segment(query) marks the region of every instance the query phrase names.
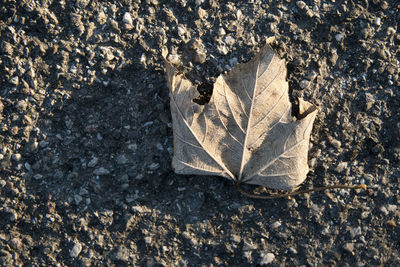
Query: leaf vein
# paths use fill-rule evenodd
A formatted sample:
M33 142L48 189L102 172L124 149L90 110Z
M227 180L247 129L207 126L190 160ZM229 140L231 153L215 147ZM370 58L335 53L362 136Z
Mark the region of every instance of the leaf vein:
M182 112L179 108L176 102L175 97L175 95L173 95L174 97L171 99L174 101L171 101L174 105L180 116L181 117L182 117L184 122L186 126L192 134L196 140L201 145L203 149L210 157L213 160L231 177L234 178L234 175L227 169L225 165L221 163L211 154L204 147L202 143L200 143L198 138L197 135L196 135L188 124L188 123L185 119L182 114Z

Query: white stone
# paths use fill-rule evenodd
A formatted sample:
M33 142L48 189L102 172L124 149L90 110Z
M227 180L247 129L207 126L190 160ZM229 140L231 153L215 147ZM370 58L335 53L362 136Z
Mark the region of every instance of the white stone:
M336 172L341 173L345 171L348 167L348 163L346 162L340 162L335 169Z
M179 25L178 28L178 35L181 37L185 35L186 31L186 30L183 26Z
M261 261L260 260L260 265L265 265L269 264L274 261L275 257L273 253L268 253L264 255L263 254Z
M307 7L307 4L303 1L297 1L296 4L299 9L303 9Z
M123 16L123 20L122 20L125 24L129 24L132 25L133 23L132 17L131 16L129 12L125 12L125 14Z
M269 226L273 229L276 229L280 227L281 225L282 224L278 221L277 221L273 223Z
M310 83L310 81L303 79L305 80L302 80L299 84L300 88L304 89L308 87Z
M224 36L226 33L224 29L225 28L220 27L222 28L219 28L218 33L219 36Z
M31 171L31 165L27 162L25 162L24 166L27 171Z
M362 234L361 227L354 227L356 228L352 228L350 231L351 238L353 239L358 236Z
M12 159L16 161L20 161L22 157L21 154L17 153L12 155Z
M385 206L381 206L380 209L380 210L385 216L389 215L389 212Z
M339 42L343 40L345 36L345 33L339 33L335 35L335 39Z
M223 45L218 45L217 48L218 52L223 55L227 55L229 51L228 50L228 49L225 44L221 44Z
M225 37L225 43L230 46L234 45L235 41L235 39L230 35L229 35Z
M392 35L396 33L396 32L395 28L391 27L388 27L387 29L387 33L388 35Z
M70 256L73 258L77 257L80 253L82 249L82 245L78 242L75 242L75 243L70 253Z
M178 65L181 61L180 62L180 57L178 55L174 54L169 54L167 58L168 61L173 64Z
M395 212L397 209L397 205L392 204L388 204L387 206L387 210L390 212Z

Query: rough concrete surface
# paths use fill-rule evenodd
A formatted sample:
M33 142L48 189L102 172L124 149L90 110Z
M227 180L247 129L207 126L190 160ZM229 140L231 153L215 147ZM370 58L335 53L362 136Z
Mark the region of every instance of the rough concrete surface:
M400 62L400 3L396 0L333 0L321 1L259 0L237 1L197 0L70 0L0 0L0 266L251 266L260 265L283 266L400 266L400 189ZM212 83L216 77L238 63L248 61L270 37L274 37L273 48L287 61L291 100L301 97L317 105L319 110L312 134L309 155L310 172L303 188L325 185L366 183L368 190L336 190L274 200L255 200L239 195L233 182L220 177L184 176L174 174L170 165L173 145L168 93L161 51L167 49L169 59L197 85L205 100L212 92ZM247 185L245 191L263 194L270 193L265 188Z

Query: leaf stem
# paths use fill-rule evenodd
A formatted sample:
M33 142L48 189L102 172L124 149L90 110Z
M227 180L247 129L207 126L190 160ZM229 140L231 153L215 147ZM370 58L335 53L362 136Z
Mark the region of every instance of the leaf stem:
M241 184L238 180L236 183L237 189L239 192L245 196L252 198L259 199L273 199L287 197L292 196L296 196L302 194L320 191L335 189L362 189L366 190L367 188L368 187L364 184L352 185L336 185L326 186L314 188L307 189L293 192L279 194L273 195L258 195L245 192L241 187Z

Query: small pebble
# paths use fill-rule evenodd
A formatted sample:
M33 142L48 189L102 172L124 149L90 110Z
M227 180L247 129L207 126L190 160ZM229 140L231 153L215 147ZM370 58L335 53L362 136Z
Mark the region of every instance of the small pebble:
M235 42L235 40L231 35L227 35L229 36L226 36L224 41L225 41L226 44L230 46L233 46Z
M19 130L18 126L13 126L12 128L11 126L10 133L10 134L14 136L18 134Z
M16 238L12 238L10 241L10 244L13 249L19 249L21 247L22 243L20 239Z
M156 170L160 167L159 163L153 163L149 165L149 169L153 171Z
M379 253L378 249L374 247L369 247L371 248L368 248L367 256L371 258L372 258L379 254Z
M381 206L380 210L385 216L389 215L389 212L385 206Z
M238 62L238 59L236 57L232 57L234 58L229 59L229 63L231 67L235 66Z
M343 250L347 252L352 254L354 249L354 243L347 243L343 246Z
M20 161L22 157L21 154L17 153L15 154L13 154L12 157L13 160L19 162Z
M144 238L144 240L146 244L150 245L152 241L152 237L148 236Z
M391 27L388 27L387 30L387 35L394 35L396 32L395 28Z
M312 71L308 73L307 74L305 77L307 80L312 81L317 77L317 73L314 71Z
M9 80L10 83L14 85L18 85L19 84L19 80L18 76L15 76Z
M170 54L167 56L167 60L171 63L175 65L179 65L181 61L179 56L175 54Z
M329 137L329 141L331 145L337 149L339 149L341 147L341 143L340 141L336 139L331 137L330 139Z
M126 24L132 24L133 22L132 18L129 12L125 12L123 16L123 17L122 21Z
M386 10L390 7L387 1L382 1L381 4L381 8L384 10Z
M62 179L64 175L64 173L60 170L56 170L54 174L54 178L57 179Z
M339 57L337 53L337 50L335 49L333 49L330 51L329 60L330 61L332 65L336 65L336 63Z
M18 102L16 106L18 111L22 113L22 112L26 111L27 107L28 106L26 101L22 100L18 101Z
M81 196L89 194L88 190L86 188L82 187L79 192L79 196L80 194Z
M298 8L302 10L303 9L307 7L306 3L303 1L297 1L296 4Z
M124 246L118 246L115 250L113 258L117 261L127 262L129 259L129 250Z
M310 18L312 18L314 15L314 11L313 13L312 9L309 9L307 6L306 15Z
M74 194L74 201L76 205L80 205L78 204L82 201L82 197L80 195L76 194L75 196Z
M390 212L396 212L397 208L397 205L392 204L388 204L387 206L387 210Z
M117 164L119 165L123 165L127 163L128 161L127 157L125 155L121 155L117 157Z
M305 80L302 80L299 84L299 85L301 89L305 89L310 85L310 81L303 79Z
M273 262L275 258L275 255L272 253L268 253L264 255L263 255L260 262L260 265L265 265L269 264Z
M178 34L181 38L182 37L185 35L186 31L185 27L181 25L179 25L178 28Z
M111 26L114 30L119 31L119 29L117 21L116 21L113 19L109 19L109 22Z
M147 121L149 122L145 122L143 125L143 127L147 127L153 125L153 121Z
M351 238L353 239L358 236L362 234L361 227L354 227L356 228L352 228L350 231Z
M225 55L227 55L229 51L228 50L228 49L225 44L222 44L217 46L217 50L220 54Z
M391 227L392 228L396 227L396 222L395 221L391 219L392 220L389 220L386 222L387 226Z
M241 241L241 237L239 235L233 234L231 235L231 239L233 242L240 243Z
M27 161L26 163L25 161L24 166L27 171L31 171L31 166Z
M273 223L269 226L273 229L276 229L280 227L281 225L282 224L278 221L277 221Z
M345 35L345 33L339 33L335 35L335 39L339 42L340 42L344 39Z
M163 151L164 149L161 143L157 143L156 146L156 147L159 151Z
M91 159L87 165L88 167L92 167L96 166L96 165L98 162L98 158L95 157Z
M196 7L200 5L205 1L203 0L195 0L195 3Z
M136 205L138 206L133 206L132 209L132 211L139 213L148 213L152 211L148 209L148 208L144 206L140 206Z
M43 178L43 175L39 174L36 174L32 177L36 180L39 180Z
M369 211L363 211L361 214L361 218L364 219L368 218L368 217L370 213Z
M74 244L74 245L70 252L70 256L73 258L77 257L80 253L82 249L82 246L77 240Z
M309 162L309 165L310 169L314 169L317 163L317 159L316 158L312 158Z
M204 19L207 18L208 14L207 11L201 8L200 9L199 7L197 12L200 19Z
M18 214L13 210L10 211L9 219L12 223L13 222L17 220L18 218Z
M206 55L203 51L197 50L196 51L194 55L193 60L194 63L203 64L206 60Z
M110 174L110 171L103 167L101 167L97 169L93 172L95 175L106 175Z
M343 173L347 168L348 167L348 163L346 162L340 162L335 169L335 171L339 173Z

